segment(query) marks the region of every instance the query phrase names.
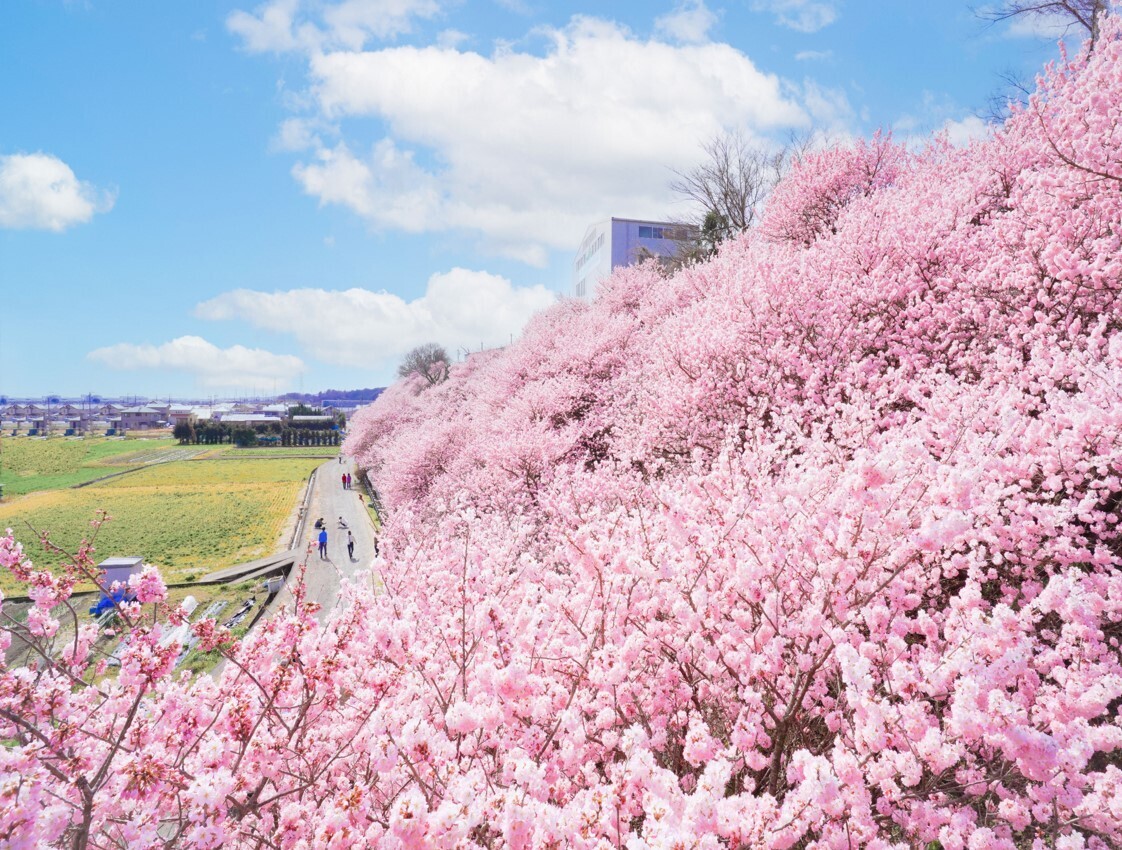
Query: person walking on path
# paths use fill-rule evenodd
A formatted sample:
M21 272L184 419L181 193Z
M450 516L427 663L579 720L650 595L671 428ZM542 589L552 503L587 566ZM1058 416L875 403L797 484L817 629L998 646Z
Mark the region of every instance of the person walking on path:
M348 556L350 560L354 561L354 555L353 557L355 543L354 538L352 533L348 528L347 535L347 544Z
M345 490L346 489L347 483L347 478L346 473L342 473L344 474L341 474L341 480L342 486Z
M341 596L343 583L362 575L374 560L376 523L365 507L366 495L353 481L361 476L349 466L355 461L348 457L342 469L332 457L326 459L313 483L306 511L309 519L323 518L321 524L331 536L330 549L317 558L312 553L305 580L307 600L322 605L316 619L322 624L343 603ZM347 492L336 484L344 471L352 474L351 492ZM313 553L317 548L320 527L310 531ZM353 556L348 560L347 555L348 529L354 541ZM340 515L347 527L337 526ZM317 561L323 566L318 569L311 565ZM356 505L356 495L361 498ZM329 525L331 517L336 521Z
M327 560L327 545L328 537L326 527L323 527L320 532L318 538L319 554L321 559Z

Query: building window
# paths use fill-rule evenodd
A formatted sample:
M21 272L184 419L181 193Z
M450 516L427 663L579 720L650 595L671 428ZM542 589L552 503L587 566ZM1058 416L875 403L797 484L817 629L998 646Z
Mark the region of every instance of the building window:
M653 228L650 226L638 226L638 236L641 238L652 238L652 232Z
M600 248L604 245L604 234L601 234L584 252L578 259L576 265L577 270L581 271L585 265L597 256Z

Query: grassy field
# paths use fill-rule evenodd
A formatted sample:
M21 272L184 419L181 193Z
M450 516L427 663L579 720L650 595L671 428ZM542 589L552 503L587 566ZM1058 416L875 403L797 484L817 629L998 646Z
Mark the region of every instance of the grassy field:
M0 478L5 496L16 496L34 492L68 487L124 470L183 456L186 448L191 455L200 453L201 447L181 447L172 439L51 438L43 439L22 437L0 439Z
M60 489L95 480L114 473L170 461L192 459L232 459L265 458L272 459L306 457L327 459L338 455L338 447L311 447L241 448L231 445L181 445L172 438L117 439L100 437L40 439L22 437L18 438L0 438L0 483L6 496L18 496L39 491Z
M307 476L322 460L279 457L194 460L162 463L83 488L38 492L0 503L0 528L10 527L36 562L49 564L57 558L45 554L35 544L37 531L49 530L52 542L72 551L91 532L90 523L98 510L106 510L112 518L96 533L96 558L136 555L161 568L167 581L188 581L209 572L270 554L283 545L279 539ZM0 588L7 593L17 592L5 575L0 577Z
M241 448L230 445L199 447L208 449L207 457L241 458L252 457L272 458L277 457L316 457L325 459L335 457L339 454L339 446L275 447L253 447Z

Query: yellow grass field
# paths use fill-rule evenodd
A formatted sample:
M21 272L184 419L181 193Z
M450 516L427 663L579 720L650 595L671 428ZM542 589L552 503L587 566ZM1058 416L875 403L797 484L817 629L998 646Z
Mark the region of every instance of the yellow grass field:
M212 571L273 553L285 546L280 537L310 471L323 461L312 459L283 458L277 459L200 460L163 463L84 488L38 492L0 504L0 528L10 527L35 561L48 564L58 560L37 548L35 531L49 530L52 542L71 550L91 531L90 524L97 510L106 510L112 518L96 534L96 557L139 556L160 568L168 581L188 580ZM0 577L0 586L6 593L17 592L6 577Z

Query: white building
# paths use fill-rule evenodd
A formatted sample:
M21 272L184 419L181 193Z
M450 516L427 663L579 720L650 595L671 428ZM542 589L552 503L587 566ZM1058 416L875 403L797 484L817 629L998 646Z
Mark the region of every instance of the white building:
M591 225L581 242L574 262L572 296L590 301L595 297L598 283L610 275L615 268L629 265L650 257L670 258L676 253L681 243L691 235L688 225L654 221L613 218Z

